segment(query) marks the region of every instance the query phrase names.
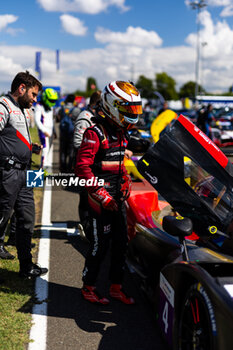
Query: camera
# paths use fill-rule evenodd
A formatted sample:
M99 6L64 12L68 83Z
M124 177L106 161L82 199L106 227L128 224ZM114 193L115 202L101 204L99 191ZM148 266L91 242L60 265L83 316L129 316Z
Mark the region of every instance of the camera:
M32 153L40 153L41 150L41 146L39 145L33 144L32 147Z

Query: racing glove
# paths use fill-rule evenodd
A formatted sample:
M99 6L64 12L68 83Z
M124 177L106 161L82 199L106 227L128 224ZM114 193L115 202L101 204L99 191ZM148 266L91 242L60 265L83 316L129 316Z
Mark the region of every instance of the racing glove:
M118 210L118 206L116 201L114 199L104 187L102 187L91 193L91 196L102 205L104 209L112 211L116 211Z
M122 176L121 191L122 195L121 200L123 201L128 199L130 195L132 184L132 180L130 175L128 174L126 174Z

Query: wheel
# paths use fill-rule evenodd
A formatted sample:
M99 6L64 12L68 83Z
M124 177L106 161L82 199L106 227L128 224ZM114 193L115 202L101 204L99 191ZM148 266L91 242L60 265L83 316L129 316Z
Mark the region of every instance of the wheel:
M178 338L179 342L179 350L214 350L214 344L216 336L216 324L214 312L214 309L208 295L202 285L199 283L191 286L188 291L184 300L181 310L181 316L179 322Z

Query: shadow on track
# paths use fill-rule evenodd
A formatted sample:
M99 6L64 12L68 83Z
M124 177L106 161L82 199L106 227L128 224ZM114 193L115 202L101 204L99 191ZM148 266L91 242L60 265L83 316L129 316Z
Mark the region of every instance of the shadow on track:
M49 291L48 316L55 318L73 319L78 327L73 332L77 332L75 349L82 350L98 349L99 350L155 350L164 350L165 346L157 328L154 316L149 305L136 284L132 275L126 268L124 286L128 293L135 298L136 304L132 306L123 304L115 300L111 300L110 305L99 305L91 304L82 298L80 287L70 286L49 282ZM82 257L85 257L88 249L88 242L77 236L67 237L65 233L61 234L51 233L51 239L63 239L66 246L70 244L74 249L80 253ZM110 283L108 279L109 255L107 255L104 261L99 275L97 287L103 295L108 296L108 291ZM83 265L78 267L74 264L71 268L73 273L76 268L82 271ZM96 338L100 340L96 345Z

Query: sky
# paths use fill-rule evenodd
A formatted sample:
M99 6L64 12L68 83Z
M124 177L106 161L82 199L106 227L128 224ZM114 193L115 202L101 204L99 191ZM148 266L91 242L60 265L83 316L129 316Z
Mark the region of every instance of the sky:
M188 81L195 81L196 77L197 47L197 28L199 24L200 57L199 64L199 82L206 91L214 93L227 92L233 84L233 0L205 0L207 4L199 13L190 6L190 0L20 0L9 0L1 1L0 14L0 93L10 90L11 81L18 72L28 70L33 74L38 77L35 71L35 55L36 51L41 51L41 82L47 86L60 86L63 94L80 90L85 90L87 77L94 77L100 89L112 80L129 80L136 82L140 74L154 80L157 73L166 72L175 80L177 90ZM56 50L60 51L60 69L56 68Z

